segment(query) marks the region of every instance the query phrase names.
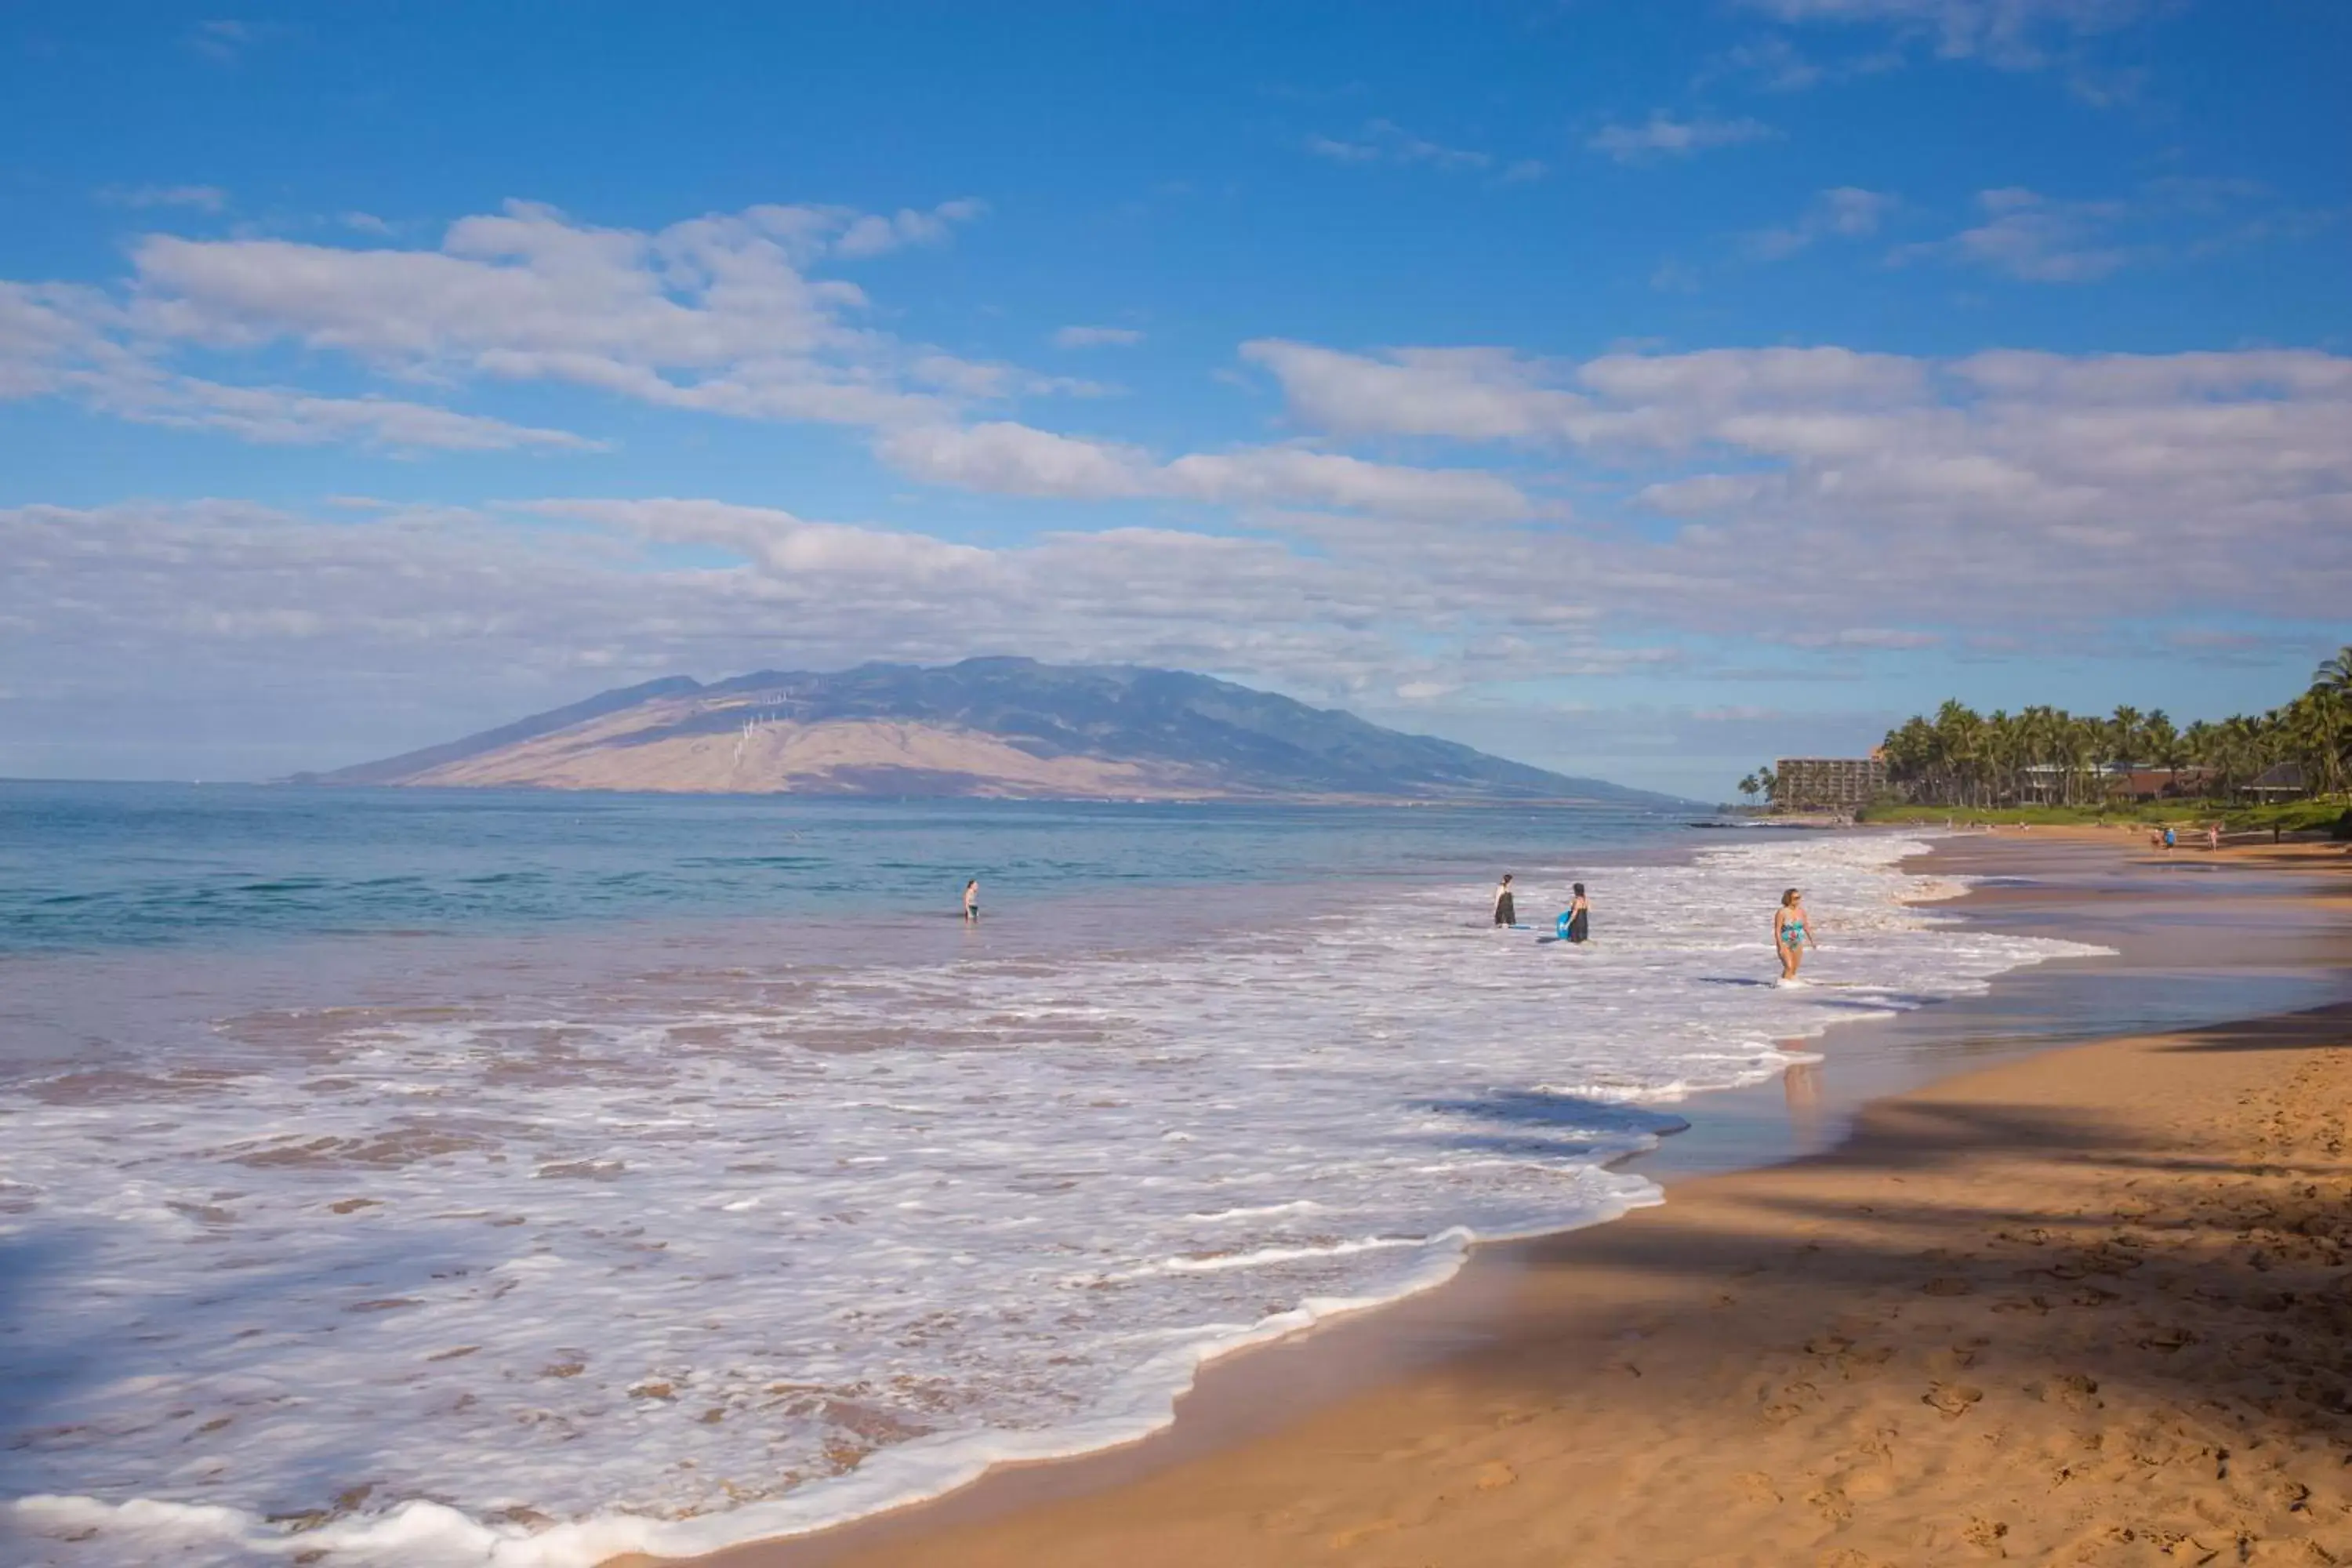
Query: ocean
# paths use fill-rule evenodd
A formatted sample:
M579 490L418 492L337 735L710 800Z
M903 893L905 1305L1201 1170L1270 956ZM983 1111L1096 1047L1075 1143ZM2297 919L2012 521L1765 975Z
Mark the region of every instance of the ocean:
M1675 1132L1689 1098L1774 1078L1837 1020L1919 1008L2083 945L1971 929L1935 911L1959 887L1905 874L1905 837L1698 830L1677 816L1612 808L1292 808L0 784L0 1532L30 1563L582 1568L625 1550L678 1553L840 1521L960 1485L993 1461L1085 1452L1153 1430L1204 1359L1443 1281L1475 1241L1603 1222L1659 1194L1614 1163ZM1818 987L1778 990L1765 929L1780 888L1803 885L1824 945ZM1582 949L1544 941L1573 879L1591 887L1596 941ZM1515 871L1523 931L1488 924L1491 885ZM982 921L957 913L968 876L982 879Z

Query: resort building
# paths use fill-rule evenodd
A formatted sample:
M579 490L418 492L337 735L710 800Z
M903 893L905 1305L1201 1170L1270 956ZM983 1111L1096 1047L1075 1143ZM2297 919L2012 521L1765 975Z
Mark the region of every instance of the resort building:
M1784 758L1777 761L1772 802L1776 808L1807 810L1831 809L1850 811L1863 807L1889 791L1886 765L1881 757L1872 756L1861 758Z
M2299 763L2278 763L2244 785L2245 792L2265 801L2297 798L2312 794L2310 783Z

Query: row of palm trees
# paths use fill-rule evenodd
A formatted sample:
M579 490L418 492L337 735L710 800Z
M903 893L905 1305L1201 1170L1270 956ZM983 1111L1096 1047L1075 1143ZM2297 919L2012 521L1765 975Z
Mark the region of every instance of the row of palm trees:
M1954 700L1944 703L1932 718L1916 716L1887 734L1882 750L1891 785L1915 802L1935 805L1983 808L2019 804L2090 805L2109 799L2119 770L2155 770L2167 773L2165 794L2235 798L2280 763L2299 767L2302 793L2324 796L2343 793L2352 773L2352 644L2319 665L2305 693L2266 713L2179 726L2163 711L2120 707L2105 718L2042 706L1983 715ZM1773 794L1769 769L1741 781L1743 794Z

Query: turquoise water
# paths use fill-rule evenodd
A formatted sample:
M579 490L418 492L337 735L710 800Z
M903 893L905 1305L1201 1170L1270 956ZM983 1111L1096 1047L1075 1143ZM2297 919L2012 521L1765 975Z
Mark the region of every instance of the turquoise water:
M572 922L739 915L858 914L956 906L965 878L979 876L987 905L1106 890L1423 875L1643 844L1685 833L1680 818L1623 807L1372 808L951 801L877 802L794 798L18 782L0 782L0 952L260 940L334 933L510 931Z
M1478 1240L1601 1222L1658 1194L1614 1163L1683 1127L1682 1105L1777 1077L1832 1024L1933 1006L2078 946L1977 931L1911 900L1955 892L1901 869L1917 844L1885 836L1695 831L1671 816L1606 808L1390 809L914 802L17 784L0 786L0 1561L47 1568L258 1568L297 1556L327 1568L587 1568L624 1551L689 1552L833 1523L956 1487L993 1463L1097 1449L1156 1430L1202 1361L1445 1279ZM1775 989L1759 917L1793 881L1836 939L1821 989ZM1548 925L1579 879L1595 897L1595 942L1553 943ZM1505 869L1535 930L1495 930L1486 900ZM982 879L983 921L957 918L970 875Z

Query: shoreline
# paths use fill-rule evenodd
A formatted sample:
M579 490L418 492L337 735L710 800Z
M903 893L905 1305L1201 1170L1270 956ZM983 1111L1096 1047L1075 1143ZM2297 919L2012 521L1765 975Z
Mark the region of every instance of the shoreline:
M1556 1250L1669 1211L1652 1210L1576 1230L1479 1244L1455 1277L1433 1289L1213 1361L1180 1401L1173 1424L1140 1440L1067 1459L1002 1466L952 1492L804 1535L750 1542L690 1561L714 1568L809 1568L817 1563L960 1561L967 1542L1161 1487L1171 1476L1219 1465L1238 1451L1279 1442L1332 1409L1426 1384L1509 1340L1519 1300ZM1965 1048L1907 1049L1951 1034L1950 1006L1877 1023L1874 1071L1799 1104L1803 1067L1774 1084L1708 1094L1696 1128L1622 1165L1671 1185L1674 1210L1711 1184L1839 1159L1893 1094L1896 1102L1979 1072L1985 1062L2042 1058L2091 1034L2069 1032L2029 976L2107 960L2062 960L2002 975L1991 995L2029 992L2019 1009L1979 1008L2010 1026ZM2111 832L1963 836L1941 840L1914 871L2003 878L2022 853L2041 862L2070 838L2113 868L2141 870ZM1990 928L2024 919L2032 933L2082 938L2080 926L2039 927L2050 915L2000 886L1981 884L1948 906ZM1820 1045L1848 1058L1874 1024L1838 1025ZM2298 901L2326 893L2336 881L2295 874L2286 894ZM1758 1128L1778 1121L1780 1145L1759 1143ZM656 1562L624 1556L605 1568ZM2240 896L2256 900L2280 890L2254 889ZM1971 864L1989 853L1998 864Z
M633 1194L660 1203L672 1194L665 1184L690 1167L707 1169L715 1164L708 1147L662 1164L661 1139L649 1140L621 1188L534 1184L545 1176L535 1165L575 1154L593 1160L629 1138L577 1117L564 1121L565 1143L536 1150L537 1158L509 1173L503 1159L438 1164L382 1180L354 1174L289 1170L282 1179L271 1174L221 1224L267 1224L277 1237L343 1247L392 1241L415 1220L446 1221L457 1261L561 1256L587 1279L607 1279L651 1310L621 1315L591 1352L599 1359L600 1382L572 1376L564 1303L488 1309L504 1297L504 1279L471 1283L466 1268L431 1273L415 1248L387 1244L382 1270L363 1279L347 1279L331 1271L279 1296L282 1343L248 1344L236 1316L247 1310L240 1297L208 1281L203 1303L210 1316L173 1321L169 1329L193 1342L217 1347L221 1363L276 1375L296 1334L316 1334L324 1352L354 1344L347 1323L329 1315L339 1300L417 1300L366 1325L375 1364L398 1364L400 1359L439 1362L438 1352L481 1345L451 1373L429 1372L374 1404L374 1422L410 1429L381 1432L382 1458L351 1468L334 1487L260 1499L262 1506L240 1511L213 1503L226 1489L184 1489L173 1497L139 1497L124 1506L85 1496L76 1484L79 1465L37 1452L13 1473L38 1478L14 1489L47 1499L0 1521L0 1530L21 1522L60 1563L135 1553L134 1535L217 1542L260 1557L281 1550L280 1544L370 1562L431 1534L434 1550L458 1561L528 1551L546 1561L582 1562L622 1548L653 1544L670 1552L748 1537L754 1530L785 1531L801 1521L877 1510L890 1491L917 1491L925 1473L961 1481L933 1461L1024 1451L981 1431L981 1443L954 1455L908 1454L912 1463L876 1475L882 1467L850 1464L873 1406L855 1403L862 1391L848 1377L833 1379L827 1392L850 1402L841 1409L820 1407L800 1429L759 1423L759 1415L778 1400L765 1388L719 1384L713 1397L664 1402L624 1382L640 1364L660 1376L662 1335L732 1335L709 1352L698 1342L694 1351L730 1375L748 1363L757 1371L733 1380L764 1382L783 1373L818 1364L830 1345L816 1343L826 1331L827 1311L795 1307L796 1301L821 1300L831 1280L873 1278L858 1268L805 1271L807 1280L753 1278L726 1247L733 1227L773 1228L764 1216L724 1218L740 1211L700 1196L667 1208L660 1248L639 1249L601 1229L595 1210ZM1108 950L1073 984L1064 984L1058 970L1045 976L1083 1004L1089 995L1125 995L1125 987L1142 982L1131 1009L1141 1022L1126 1033L1108 1037L1121 1047L1112 1052L1089 1049L1090 1035L1058 1046L1054 1016L1031 1026L1019 1014L999 1016L996 999L1037 992L1035 971L1013 962L938 970L957 982L938 998L917 995L910 1016L928 1018L925 1007L960 1012L977 1006L982 1024L1009 1038L1043 1041L1049 1048L1023 1052L1006 1061L1047 1069L1065 1058L1117 1065L1135 1058L1148 1073L1158 1059L1129 1042L1150 1045L1155 1020L1181 1024L1196 1014L1222 1020L1234 1047L1227 1054L1241 1088L1255 1089L1252 1062L1268 1051L1276 1073L1295 1076L1289 1058L1308 1045L1354 1064L1352 1081L1374 1086L1350 1100L1303 1101L1273 1083L1256 1106L1194 1103L1228 1093L1223 1076L1188 1078L1175 1097L1152 1083L1143 1086L1147 1136L1189 1121L1204 1138L1237 1139L1234 1157L1254 1163L1235 1168L1251 1173L1241 1185L1272 1186L1276 1197L1290 1199L1304 1192L1333 1200L1322 1205L1348 1216L1337 1222L1307 1221L1300 1228L1311 1241L1335 1229L1344 1244L1331 1249L1341 1255L1357 1250L1343 1242L1359 1235L1383 1239L1433 1237L1433 1243L1416 1246L1407 1266L1369 1269L1350 1265L1318 1277L1287 1269L1278 1282L1251 1275L1208 1312L1192 1310L1202 1291L1160 1313L1156 1321L1177 1324L1192 1340L1226 1324L1250 1325L1275 1311L1265 1301L1391 1296L1454 1271L1474 1230L1508 1236L1551 1230L1626 1189L1647 1191L1647 1183L1601 1173L1598 1153L1631 1147L1633 1135L1659 1125L1662 1119L1616 1110L1620 1091L1645 1085L1651 1094L1673 1093L1677 1082L1729 1082L1776 1071L1783 1059L1769 1042L1784 1032L1807 1032L1847 1015L1856 998L1834 991L1776 1001L1768 990L1715 992L1688 976L1747 972L1738 962L1721 968L1726 953L1718 940L1673 966L1684 982L1670 1003L1641 1006L1639 994L1658 984L1654 964L1645 957L1635 930L1685 931L1696 921L1700 931L1720 920L1708 912L1761 899L1756 878L1771 879L1779 850L1735 849L1730 860L1748 863L1748 879L1727 863L1733 883L1685 869L1687 842L1632 848L1569 846L1564 854L1654 868L1626 880L1620 895L1628 899L1617 952L1588 974L1565 958L1545 963L1541 944L1496 932L1463 908L1484 889L1453 887L1450 877L1393 893L1410 904L1412 917L1400 921L1392 900L1361 910L1335 910L1335 918L1290 941L1254 942L1204 982L1198 957L1188 949L1172 968L1149 950L1139 957ZM546 1086L608 1099L617 1094L639 1116L700 1091L696 1075L725 1061L761 1058L769 1019L807 1016L825 1021L828 994L787 987L770 1005L778 955L712 951L706 943L679 952L672 942L635 952L627 970L576 951L568 932L547 931L533 942L473 952L469 973L495 986L490 1009L448 1015L453 975L427 956L425 943L404 942L381 947L381 963L351 975L311 973L297 960L313 951L272 950L291 991L321 990L349 1005L311 1012L289 994L292 1007L252 1014L242 966L227 974L207 954L172 948L127 952L109 963L152 984L134 996L121 986L74 987L66 983L95 973L78 963L34 966L67 987L60 1018L86 1016L108 1040L161 1039L145 1026L152 1017L195 1026L188 1037L192 1051L154 1054L179 1068L263 1070L202 1081L205 1114L182 1121L142 1123L136 1130L153 1146L142 1164L151 1173L184 1158L201 1183L213 1150L226 1139L280 1136L268 1087L283 1079L309 1084L321 1068L334 1068L356 1050L373 1060L388 1040L411 1091L436 1089L466 1120L537 1113L547 1106ZM643 1536L625 1521L599 1540L596 1509L606 1499L630 1495L621 1488L583 1479L600 1466L635 1471L646 1460L681 1477L677 1513L690 1516L694 1483L740 1468L738 1455L749 1450L757 1465L762 1447L774 1453L807 1428L827 1422L850 1435L818 1456L820 1477L835 1468L862 1472L814 1500L815 1507L754 1523L751 1520L711 1518L698 1530ZM570 1472L492 1492L470 1473L439 1486L424 1471L447 1466L416 1440L425 1433L471 1426L498 1441L492 1431L519 1412L523 1417L567 1416L585 1441L561 1436L511 1458L488 1452L486 1466L522 1471L543 1451ZM1316 1163L1299 1164L1292 1181L1287 1154L1275 1162L1265 1151L1285 1149L1334 1104L1356 1104L1375 1120L1366 1137L1374 1157L1361 1169L1398 1171L1393 1204L1381 1194L1315 1194ZM1544 1130L1526 1136L1529 1147L1557 1142L1567 1161L1494 1161L1484 1156L1521 1134L1514 1103L1457 1105L1444 1096L1463 1082L1598 1084L1589 1115L1555 1141ZM175 1394L144 1403L126 1384L74 1375L41 1392L54 1401L60 1426L68 1414L122 1410L124 1430L162 1448L180 1429L225 1415L247 1422L248 1411L228 1394L213 1409ZM1948 990L1937 976L1966 977L1969 984L2003 965L2024 962L2032 942L1995 942L1974 954L1946 952L1934 936L1913 933L1891 945L1872 942L1866 961L1854 952L1853 973L1881 987L1910 983ZM1563 1052L1549 1029L1514 1027L1515 1039L1488 1037L1496 1020L1533 1021L1596 1002L1622 1006L1630 987L1641 1017L1696 1020L1688 1031L1659 1037L1657 1051L1612 1044L1606 1036ZM780 1101L793 1098L792 1075L757 1075L695 1113L705 1132L733 1138L740 1131L742 1147L758 1151L803 1121ZM1906 885L1887 873L1906 842L1820 844L1804 847L1805 860L1853 889L1845 900L1856 910L1880 910ZM1110 1415L1134 1415L1124 1431L1104 1427L1060 1433L1062 1451L1106 1447L1108 1438L1139 1434L1167 1420L1168 1404L1194 1366L1189 1355L1180 1368L1172 1349L1118 1394ZM892 1134L884 1122L914 1106L916 1116L984 1140L992 1111L960 1109L971 1103L952 1080L898 1090L864 1124L852 1125L836 1142L855 1149ZM834 1052L831 1038L818 1035L803 1063L812 1079L845 1080L851 1100L866 1077L926 1070L944 1080L989 1058L953 1050L872 1058L856 1050ZM324 1099L304 1098L305 1116L322 1132L346 1128L357 1136L402 1121L411 1099L394 1101L380 1114L365 1083L347 1073L317 1079ZM112 1081L68 1078L35 1083L34 1126L80 1119L98 1125L122 1115L104 1098ZM1459 861L1464 842L1475 850L1484 840L1459 838L1456 826L1402 839L1350 829L1339 847L1359 859L1438 863L1439 852ZM1313 965L1317 981L1346 1005L1320 1007L1324 1020L1309 1016L1321 992L1256 980L1235 993L1234 976L1277 970L1335 937L1344 943L1344 962ZM1426 1030L1433 1050L1402 1053L1372 1045L1351 1023L1360 1006L1392 1006ZM59 1184L83 1207L97 1206L110 1189L106 1167L122 1157L111 1150L85 1159L78 1149L60 1143ZM1120 1241L1123 1226L1102 1229L1108 1216L1099 1207L1068 1215L1057 1232L1082 1246L1097 1242L1118 1262L1137 1251ZM698 1298L702 1312L682 1328L651 1299L661 1279L708 1277L716 1288ZM806 1184L799 1179L803 1163L822 1173L825 1151L804 1162L795 1146L774 1180L749 1184L782 1196ZM1052 1129L1030 1118L1018 1148L1047 1150L1046 1168L1070 1163ZM331 1434L344 1407L315 1402L323 1414L311 1417L306 1407L278 1418L277 1430L307 1427ZM1227 1232L1187 1233L1146 1248L1146 1258L1213 1247ZM1451 1197L1415 1173L1432 1162L1476 1173ZM716 1036L698 1026L702 1014L740 1005L749 1022L730 1035ZM351 1356L330 1357L320 1380L323 1393L359 1386L339 1376L347 1368L365 1373ZM214 1260L205 1252L146 1251L158 1266L184 1261L193 1274ZM641 1018L664 1020L661 1039L678 1048L654 1051L633 1031ZM545 1499L568 1514L573 1522L534 1530L547 1513L524 1513L521 1509ZM214 1451L216 1467L241 1467L248 1462L229 1441L196 1445ZM341 1201L353 1196L378 1200L373 1207L342 1210L304 1202L312 1194ZM1181 1218L1221 1221L1229 1205L1190 1203ZM401 1499L397 1505L367 1510L355 1482ZM1266 900L1253 896L1245 929L1265 925ZM692 1419L725 1401L725 1430ZM1125 1365L1130 1344L1108 1343L1102 1364ZM1349 1116L1340 1134L1312 1148L1355 1147ZM766 1476L803 1464L803 1443L783 1463L760 1467ZM975 934L944 920L945 935L961 945ZM1213 915L1198 900L1182 900L1186 920ZM310 1439L309 1450L320 1456L341 1453L340 1444ZM1105 1146L1122 1130L1118 1116L1091 1119L1107 1124ZM873 1012L866 992L854 999L856 1018ZM677 1061L648 1080L633 1069ZM904 1427L883 1435L885 1450L899 1447ZM907 1363L877 1364L877 1378L890 1376ZM1032 1270L1055 1286L1060 1265ZM803 1204L774 1211L792 1215L823 1213ZM72 1341L79 1330L57 1327L52 1341ZM1901 941L1925 944L1909 959L1900 954ZM794 1335L788 1352L777 1352L775 1335ZM841 1299L852 1314L867 1303L857 1296ZM287 1505L345 1499L293 1512ZM861 1183L896 1199L889 1184ZM1043 1100L1055 1096L1013 1094L1013 1100ZM1502 835L1517 839L1528 831L1523 823ZM1037 1222L1004 1210L1012 1225ZM231 1016L216 998L247 1009ZM727 1502L699 1502L715 1516ZM891 1207L869 1197L884 1219ZM1196 998L1185 987L1215 987ZM1203 1190L1234 1184L1219 1176ZM1645 1037L1611 1031L1620 1042ZM1547 1092L1580 1097L1576 1087ZM187 1138L176 1136L182 1126L199 1129ZM520 962L509 973L502 970L509 957ZM509 1235L511 1221L532 1228ZM559 1174L570 1174L574 1165L567 1157ZM258 1254L234 1258L244 1268Z
M964 1565L1343 1562L1836 1563L2018 1558L2122 1564L2190 1562L2332 1563L2352 1552L2352 1509L2341 1462L2352 1428L2338 1350L2352 1310L2343 1295L2344 1100L2352 1085L2352 1005L2183 1033L2104 1041L1976 1073L1874 1105L1840 1150L1780 1167L1690 1183L1675 1203L1540 1245L1496 1331L1444 1362L1290 1417L1280 1428L1101 1488L1029 1500L992 1515L883 1533L824 1552L747 1548L700 1560L710 1564ZM2190 1129L2214 1098L2231 1105L2241 1139L2207 1142Z

